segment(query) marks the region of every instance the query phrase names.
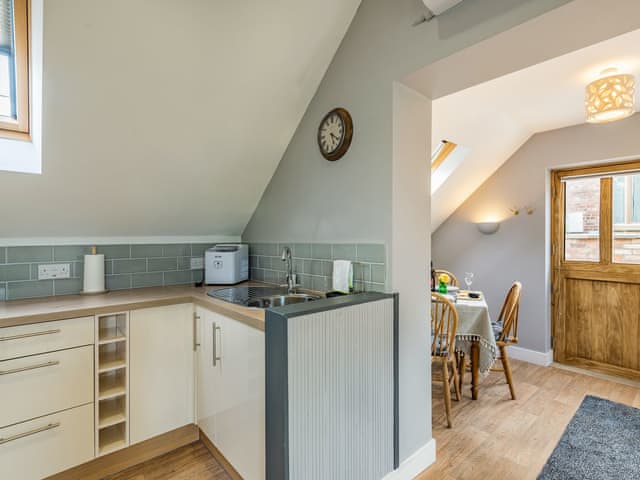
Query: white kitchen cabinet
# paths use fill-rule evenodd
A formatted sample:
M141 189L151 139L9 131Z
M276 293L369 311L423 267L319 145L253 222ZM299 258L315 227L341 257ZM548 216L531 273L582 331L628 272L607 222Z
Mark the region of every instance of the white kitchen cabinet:
M94 326L93 317L85 317L0 328L0 361L37 354L45 352L56 351L86 345L92 345L94 341Z
M94 366L93 357L94 353L93 346L88 346L46 353L9 360L0 361L0 427L6 426L73 407L93 403L93 372Z
M130 377L129 381L130 399L130 443L133 444L194 422L194 339L193 304L183 304L130 311Z
M245 480L261 480L265 478L265 434L264 333L235 320L202 308L197 308L198 322L198 340L200 344L197 357L197 413L198 425L211 441Z
M94 426L93 422L94 408L92 403L5 427L0 429L0 478L4 480L38 480L91 460L94 454Z

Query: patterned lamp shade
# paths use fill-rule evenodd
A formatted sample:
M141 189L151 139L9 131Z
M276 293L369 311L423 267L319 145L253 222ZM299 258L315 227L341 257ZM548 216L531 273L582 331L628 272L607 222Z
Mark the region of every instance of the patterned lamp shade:
M586 87L586 97L585 101L587 117L587 122L592 123L604 123L619 120L631 116L635 111L634 105L635 85L635 80L632 75L624 74L610 74L591 83ZM611 73L610 70L602 73Z

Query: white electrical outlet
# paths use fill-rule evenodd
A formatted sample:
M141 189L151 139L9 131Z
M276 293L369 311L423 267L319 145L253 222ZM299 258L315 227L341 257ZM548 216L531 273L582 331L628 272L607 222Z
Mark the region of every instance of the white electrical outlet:
M204 268L204 257L199 257L195 258L191 258L190 261L190 266L191 270L202 269Z
M70 264L66 263L67 264L54 264L38 265L38 280L59 279L70 278Z

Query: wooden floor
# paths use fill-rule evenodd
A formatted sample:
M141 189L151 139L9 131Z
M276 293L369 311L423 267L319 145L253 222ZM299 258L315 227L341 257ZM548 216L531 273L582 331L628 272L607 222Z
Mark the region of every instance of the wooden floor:
M159 457L108 477L102 480L231 480L221 466L209 452L202 442L196 442Z
M511 361L518 399L512 402L502 373L492 373L480 382L480 400L472 402L468 385L465 385L462 402L453 402L453 429L447 429L441 388L434 383L433 390L433 435L436 440L437 452L437 463L418 476L416 480L434 480L517 479L522 480L535 479L544 465L585 395L589 394L640 408L640 388L553 367L545 368L522 362Z
M510 401L508 388L501 373L492 373L481 381L479 401L471 401L469 385L465 385L461 402L453 402L453 429L447 429L441 389L435 382L433 386L433 434L437 444L437 462L416 480L435 480L516 479L520 480L535 479L585 395L590 394L640 408L640 388L553 367L545 368L512 360L512 365L518 400ZM110 477L104 480L231 480L200 441Z

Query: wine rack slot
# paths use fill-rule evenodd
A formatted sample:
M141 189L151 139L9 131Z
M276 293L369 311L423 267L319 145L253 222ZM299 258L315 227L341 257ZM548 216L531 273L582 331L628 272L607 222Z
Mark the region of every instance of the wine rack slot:
M96 329L96 377L95 386L96 392L95 419L96 456L101 456L129 446L129 390L128 379L129 357L129 343L128 312L100 315L95 317Z

